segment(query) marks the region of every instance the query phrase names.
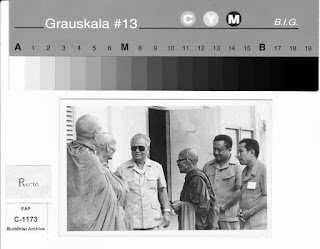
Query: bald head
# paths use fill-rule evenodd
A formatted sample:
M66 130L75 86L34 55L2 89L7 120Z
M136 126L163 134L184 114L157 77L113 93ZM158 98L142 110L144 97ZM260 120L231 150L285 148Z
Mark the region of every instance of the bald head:
M106 144L112 145L116 144L116 142L115 138L112 134L107 132L103 132L102 135L102 144L104 145L108 145Z
M76 131L77 137L89 137L91 138L95 132L103 130L100 122L99 119L93 116L89 115L83 115L77 120L76 125Z
M101 142L98 146L97 144L97 155L102 163L105 162L107 163L109 160L113 159L113 154L115 153L116 149L116 142L115 137L111 134L107 132L102 132L101 137Z
M190 160L193 165L197 165L198 159L198 154L196 150L191 148L189 148L182 150L179 154L179 158L186 158Z

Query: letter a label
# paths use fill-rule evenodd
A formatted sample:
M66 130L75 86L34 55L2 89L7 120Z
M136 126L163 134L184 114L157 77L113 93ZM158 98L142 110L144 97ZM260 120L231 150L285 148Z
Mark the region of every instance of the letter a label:
M15 47L15 51L18 50L22 51L20 50L22 50L19 43L17 43Z

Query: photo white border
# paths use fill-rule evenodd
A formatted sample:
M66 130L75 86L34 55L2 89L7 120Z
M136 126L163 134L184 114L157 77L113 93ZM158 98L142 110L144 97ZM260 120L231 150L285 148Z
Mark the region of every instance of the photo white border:
M101 99L97 98L87 99L69 99L60 99L59 128L60 145L59 162L59 227L59 236L76 237L230 237L234 238L249 237L267 238L271 236L272 221L271 202L272 192L271 194L272 169L271 150L272 138L272 100L268 99L262 100L238 100L232 99L228 100L202 99L193 99L190 105L190 99L141 99L137 98ZM220 106L258 106L260 105L268 108L268 114L266 120L266 138L267 136L266 147L267 180L268 202L268 230L258 230L250 231L246 230L230 231L219 230L213 231L174 231L170 230L148 231L67 231L67 176L66 172L67 167L66 163L67 153L67 149L66 145L67 138L65 130L66 124L66 106L73 106L97 107L106 106L126 106L149 107L153 106L180 107L187 107Z

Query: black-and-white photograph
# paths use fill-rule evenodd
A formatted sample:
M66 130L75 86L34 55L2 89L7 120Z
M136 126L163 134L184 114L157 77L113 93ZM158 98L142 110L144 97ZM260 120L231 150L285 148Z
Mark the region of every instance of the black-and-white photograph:
M271 141L271 101L266 100L254 101L234 100L226 101L209 101L207 105L188 106L184 101L173 106L169 101L158 101L160 105L143 105L139 106L110 104L110 102L95 104L91 101L66 101L61 102L60 116L61 120L60 130L62 147L66 152L61 154L63 184L59 187L63 190L62 202L62 230L68 233L78 231L143 231L216 230L270 230L269 224L270 220L268 203L271 162L269 148Z

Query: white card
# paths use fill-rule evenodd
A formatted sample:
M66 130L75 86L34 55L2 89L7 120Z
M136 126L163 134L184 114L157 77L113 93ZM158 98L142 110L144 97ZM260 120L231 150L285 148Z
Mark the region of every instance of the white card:
M248 182L247 187L247 189L255 189L256 187L256 182Z
M6 228L7 232L20 232L27 233L25 232L34 233L48 233L48 204L42 203L7 203L7 213L6 211L7 219L7 226Z
M7 165L6 168L6 198L12 198L16 199L27 198L51 198L51 167L48 165Z

